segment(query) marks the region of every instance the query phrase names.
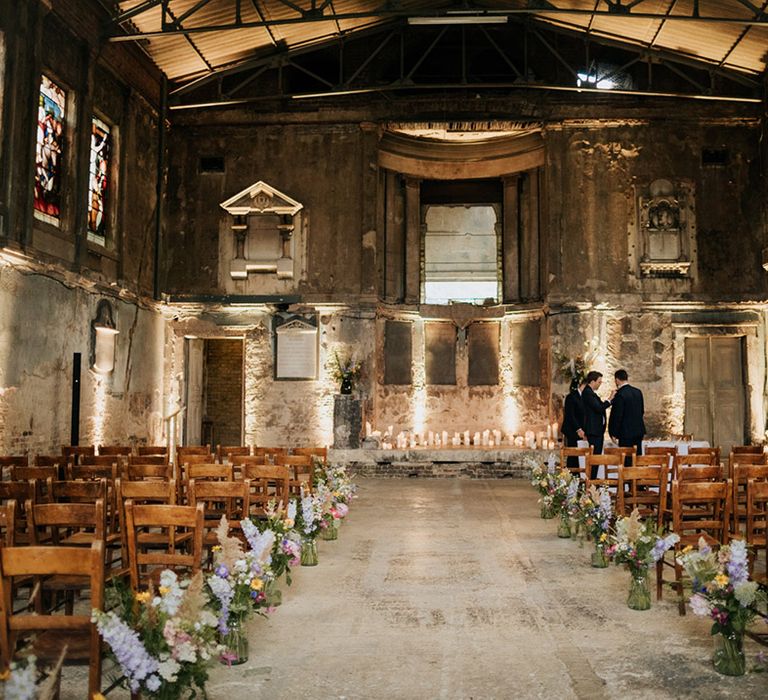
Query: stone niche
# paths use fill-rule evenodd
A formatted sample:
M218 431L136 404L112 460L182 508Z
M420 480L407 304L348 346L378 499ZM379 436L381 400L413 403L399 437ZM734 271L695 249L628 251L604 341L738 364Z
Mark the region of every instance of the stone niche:
M684 181L672 182L665 179L657 179L641 190L638 197L639 215L638 245L639 259L640 277L687 278L691 275L695 236L695 221L694 192L692 183Z
M293 280L296 276L297 249L295 231L301 231L301 213L303 205L265 182L259 181L220 204L231 216L228 245L231 257L226 257L229 277L234 280L246 280L251 275L275 275L278 280Z

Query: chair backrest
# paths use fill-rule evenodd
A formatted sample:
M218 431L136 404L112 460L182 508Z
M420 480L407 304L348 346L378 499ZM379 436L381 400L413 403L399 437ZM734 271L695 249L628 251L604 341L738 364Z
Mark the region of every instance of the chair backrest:
M633 446L631 447L605 447L603 451L605 454L612 455L619 455L623 457L623 464L626 466L634 466L637 453L637 449Z
M677 448L674 446L649 446L644 448L644 454L649 455L677 455Z
M746 539L749 546L755 550L759 548L768 551L768 481L749 479L747 483L746 524ZM750 573L752 573L752 566L754 562L754 557L750 556Z
M660 527L662 525L663 511L666 500L667 488L667 467L662 464L650 466L620 466L618 472L617 502L616 509L618 515L630 515L636 507L642 517L654 517Z
M58 455L43 455L39 454L34 456L34 466L57 466L66 464L66 458Z
M187 446L177 445L176 452L177 460L182 462L181 458L190 455L205 455L213 457L210 444L206 445L194 446ZM213 462L213 459L209 460Z
M711 466L720 468L720 463L716 459L714 453L703 453L683 455L677 454L674 458L672 466L672 471L673 479L677 478L680 469L691 467L702 467Z
M768 453L761 452L757 453L742 453L730 452L729 460L732 470L735 464L764 464L768 463Z
M0 504L6 504L12 501L16 504L15 521L16 535L14 539L18 545L29 543L28 521L26 507L28 503L38 502L40 490L38 482L33 481L0 481Z
M114 462L106 465L67 465L67 478L71 480L90 480L106 478L108 481L113 482L118 478L119 474L117 466Z
M709 454L714 456L713 460L713 464L719 464L721 461L721 448L718 446L714 447L689 447L688 452L690 454Z
M105 542L106 530L105 502L101 498L92 503L26 503L32 546L49 540L53 545L78 546L90 545L94 541ZM47 534L41 537L40 529L47 529Z
M12 547L15 543L15 532L16 526L15 521L17 509L17 501L14 499L10 499L5 502L0 504L0 547Z
M168 457L168 450L167 446L162 445L158 445L154 446L145 445L137 447L137 454L140 456L164 456Z
M247 479L240 481L199 481L191 479L188 488L189 505L195 507L201 503L204 508L204 544L208 546L217 544L216 530L219 526L221 517L225 516L229 524L230 529L241 530L240 521L250 515L250 500L251 482Z
M275 464L289 467L293 473L292 484L292 490L297 493L301 483L306 483L309 488L312 488L314 479L314 468L312 455L293 455L283 454L274 456Z
M132 450L131 446L121 445L98 445L98 455L104 456L105 455L128 456L132 454Z
M29 466L29 456L25 454L26 455L10 455L0 456L0 467L21 466Z
M217 480L232 481L234 478L234 470L233 465L229 464L206 463L194 464L184 463L183 477L185 481L198 480Z
M278 456L284 455L288 452L286 448L276 447L266 447L252 446L252 456L260 457L267 456L272 459Z
M721 465L713 466L694 466L678 465L675 475L678 482L716 482L723 481L723 475Z
M732 452L736 454L764 454L764 447L761 445L734 445L731 449Z
M131 465L135 464L138 465L163 465L170 464L166 455L132 455L128 457L128 464Z
M669 455L665 454L646 454L642 455L635 456L635 467L652 467L654 466L663 467L668 470L669 468Z
M123 474L127 480L160 479L166 481L173 478L173 466L167 463L153 464L140 464L129 464L124 467Z
M201 464L211 464L216 463L213 454L187 454L182 456L177 456L176 461L176 465Z
M216 460L220 463L227 461L232 462L232 457L239 456L250 456L251 452L250 446L223 446L219 444L216 450Z
M58 481L51 479L47 480L46 496L49 502L56 503L92 503L98 499L102 499L107 504L108 487L106 478L97 480L90 480Z
M122 462L122 455L82 455L78 463L78 466L108 466L114 464L118 464Z
M62 455L65 459L65 461L77 464L82 456L95 456L95 446L93 445L74 446L64 445L61 449Z
M17 466L11 467L10 477L12 481L28 481L34 479L44 481L50 478L55 479L59 479L59 468L54 466L27 466L23 467Z
M569 470L573 474L584 474L586 465L586 457L593 453L593 446L585 447L562 447L560 451L560 464Z
M91 622L90 609L104 610L104 542L95 542L76 556L72 556L72 548L51 546L0 547L0 663L5 670L11 661L19 639L28 633L37 635L33 651L39 658L43 656L40 650L44 638L50 638L48 631L58 631L52 641L59 642L54 654L59 655L63 645L72 641L72 634L79 632L88 638L87 660L90 664L88 698L101 690L101 640L95 624ZM14 614L13 605L14 578L55 576L82 577L89 580L90 598L87 614L80 615L43 614L25 615L26 607Z
M204 510L202 502L195 507L179 505L146 505L134 504L129 498L125 503L126 538L128 543L128 563L131 585L134 591L138 591L147 577L152 575L152 568L157 569L171 568L175 570L182 569L194 574L201 569ZM138 536L140 531L157 530L161 530L165 536L166 547L160 549L155 541L151 547L143 545Z
M731 481L707 482L684 482L673 479L671 496L672 514L672 531L680 536L682 545L695 544L701 536L710 544L726 544L729 532L732 486Z
M287 506L288 501L291 496L290 492L291 474L288 467L279 465L265 465L249 464L243 466L243 478L251 481L251 514L258 516L263 515L268 504L273 501L277 504L282 502L283 506Z
M586 484L587 490L592 484L597 487L604 486L614 489L617 487L618 479L618 468L623 465L623 459L621 455L609 454L591 454L586 459ZM598 477L592 478L592 471L594 468L597 473ZM599 476L599 469L601 466L603 470L603 477Z
M306 455L322 459L323 463L327 463L327 459L328 447L296 447L291 450L291 453L295 455Z
M264 455L252 456L232 455L228 461L235 466L237 471L237 467L240 467L244 465L260 465L273 464L265 453Z
M747 483L751 480L757 483L768 481L768 465L746 464L736 464L732 480L733 484L732 509L733 517L733 532L736 533L740 531L742 522L746 520L747 514Z

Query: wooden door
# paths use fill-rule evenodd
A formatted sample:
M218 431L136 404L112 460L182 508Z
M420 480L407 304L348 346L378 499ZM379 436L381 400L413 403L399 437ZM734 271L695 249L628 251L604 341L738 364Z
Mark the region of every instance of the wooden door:
M745 380L743 368L743 339L739 337L706 337L702 338L687 338L685 344L685 371L686 395L685 432L693 435L694 439L704 439L728 452L732 445L744 444L745 434Z

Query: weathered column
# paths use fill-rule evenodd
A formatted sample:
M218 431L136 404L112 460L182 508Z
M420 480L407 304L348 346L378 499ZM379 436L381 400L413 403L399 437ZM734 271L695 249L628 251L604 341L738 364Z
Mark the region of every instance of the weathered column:
M519 179L517 175L502 177L503 187L503 219L502 246L503 302L514 302L520 300L520 274L519 207L518 187Z
M406 178L405 235L406 240L405 253L405 303L415 304L419 302L420 296L421 235L420 196L420 180L413 178Z

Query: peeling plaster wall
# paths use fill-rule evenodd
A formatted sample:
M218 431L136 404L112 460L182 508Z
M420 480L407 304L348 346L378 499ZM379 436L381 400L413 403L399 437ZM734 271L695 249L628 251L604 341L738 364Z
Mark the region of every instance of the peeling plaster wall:
M44 454L59 453L61 445L70 443L72 358L75 352L82 352L80 442L84 444L139 444L161 440L162 420L163 323L158 313L115 299L110 299L118 329L114 373L103 378L89 369L91 319L95 317L97 304L104 296L91 293L81 288L70 288L50 277L21 273L8 263L0 263L0 437L0 454Z

